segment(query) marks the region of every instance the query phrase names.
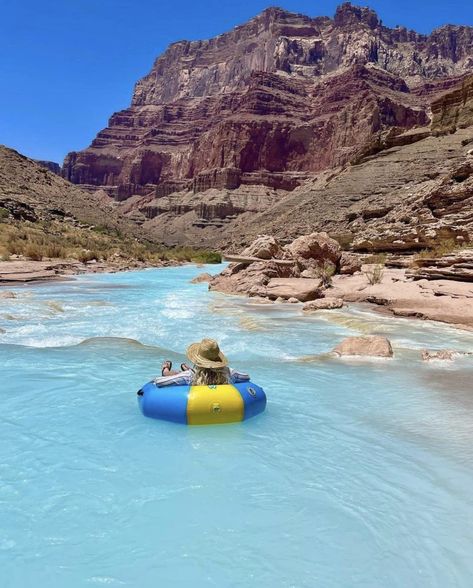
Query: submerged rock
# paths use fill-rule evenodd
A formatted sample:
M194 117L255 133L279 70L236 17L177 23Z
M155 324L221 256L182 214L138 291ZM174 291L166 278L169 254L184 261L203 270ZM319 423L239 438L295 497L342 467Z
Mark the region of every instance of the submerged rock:
M357 337L350 337L344 340L332 350L337 356L351 356L386 357L393 357L393 350L390 342L387 338L380 336L361 336Z
M202 273L192 279L191 282L193 284L205 282L210 282L213 278L213 276L208 273Z
M326 297L319 299L315 300L305 303L302 309L304 313L309 313L314 312L318 310L325 310L338 309L344 307L344 301L340 298Z
M0 299L13 299L17 298L17 296L14 292L10 291L2 291L4 292L0 292Z
M447 350L443 350L433 351L426 350L422 350L421 356L424 361L437 360L441 360L452 361L458 357L468 355L473 355L472 353L455 351L453 350Z

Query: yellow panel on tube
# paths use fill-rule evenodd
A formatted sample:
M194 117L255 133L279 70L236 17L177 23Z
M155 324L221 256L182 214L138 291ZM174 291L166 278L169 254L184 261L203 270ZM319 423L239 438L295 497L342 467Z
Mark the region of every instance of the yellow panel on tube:
M244 402L242 397L238 390L232 385L204 386L191 386L188 397L187 410L187 423L190 425L202 425L235 422L242 421L244 417Z

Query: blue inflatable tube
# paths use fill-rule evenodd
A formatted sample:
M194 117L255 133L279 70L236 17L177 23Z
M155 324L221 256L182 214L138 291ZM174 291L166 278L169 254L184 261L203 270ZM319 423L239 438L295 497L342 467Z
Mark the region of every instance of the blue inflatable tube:
M153 418L190 425L222 424L246 420L264 411L266 406L266 396L262 388L248 381L241 383L212 386L196 386L192 385L159 387L153 382L149 382L138 391L138 403L143 415Z

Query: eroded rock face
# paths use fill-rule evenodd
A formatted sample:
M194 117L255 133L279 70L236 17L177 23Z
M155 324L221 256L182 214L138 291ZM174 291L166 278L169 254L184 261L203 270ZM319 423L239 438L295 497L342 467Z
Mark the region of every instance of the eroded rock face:
M292 269L286 266L280 266L268 260L267 262L257 262L250 264L232 264L212 279L209 285L210 289L232 294L243 294L247 295L251 293L254 296L265 296L265 288L271 279L290 277L293 273Z
M374 11L345 4L338 8L334 18L312 18L272 8L229 32L209 40L173 43L156 61L150 73L136 84L131 107L112 115L107 128L101 131L87 150L70 153L64 162L63 173L67 179L93 189L102 187L117 200L125 200L134 195L164 197L176 192L200 193L210 189L234 190L243 185L264 185L276 190L293 191L301 182L300 173L313 173L345 164L369 153L374 153L407 130L429 125L430 102L443 90L435 84L438 79L458 78L473 68L472 56L473 28L447 25L427 36L401 28L391 29L384 27ZM442 128L450 124L442 113L444 108L440 103L435 113ZM400 141L414 141L413 135Z
M334 354L341 356L356 356L379 357L383 357L388 358L393 356L393 350L390 342L387 338L379 336L365 336L363 337L350 337L344 340L332 350Z
M275 301L279 298L286 300L293 298L303 302L323 297L323 288L319 277L316 271L312 273L303 268L311 267L316 268L332 263L334 268L341 255L339 244L324 233L313 233L309 235L302 236L283 248L276 238L266 235L257 237L241 254L242 263L233 263L218 275L214 277L210 283L210 288L229 293L243 293L258 297L265 297ZM282 258L291 263L283 265L276 261ZM253 258L258 258L262 260L250 262Z

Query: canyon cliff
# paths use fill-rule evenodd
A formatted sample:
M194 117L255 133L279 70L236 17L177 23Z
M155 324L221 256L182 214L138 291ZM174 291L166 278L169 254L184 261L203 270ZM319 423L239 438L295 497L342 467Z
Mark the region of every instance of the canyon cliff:
M387 29L372 10L343 3L332 17L312 18L271 7L245 24L207 41L175 42L155 62L150 73L136 84L130 107L110 117L109 126L99 133L88 149L67 155L62 172L67 179L91 191L102 189L122 204L122 212L169 243L215 243L221 234L254 236L256 226L252 220L257 216L259 231L267 226L284 233L293 226L292 237L300 230L301 213L305 224L332 222L348 205L336 201L312 218L315 185L322 187L342 172L342 186L352 165L356 167L377 154L453 133L457 128L470 126L472 119L473 27L446 25L425 36L401 27ZM350 187L357 197L381 189L384 204L367 202L373 208L392 208L403 199L396 191L391 204L385 185L376 187L376 178L367 173L363 191ZM335 228L354 231L363 219L361 204ZM287 226L280 228L276 217L278 208L290 216ZM360 247L367 247L374 239L359 235ZM403 184L402 167L395 181ZM378 210L369 220L381 218ZM456 172L445 168L446 176ZM384 178L389 185L389 169Z

